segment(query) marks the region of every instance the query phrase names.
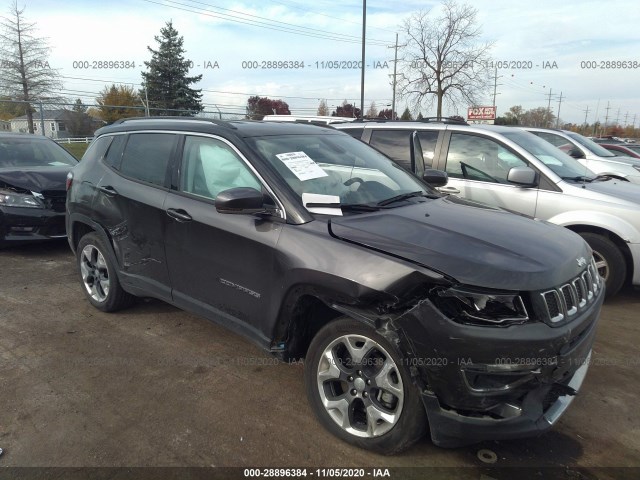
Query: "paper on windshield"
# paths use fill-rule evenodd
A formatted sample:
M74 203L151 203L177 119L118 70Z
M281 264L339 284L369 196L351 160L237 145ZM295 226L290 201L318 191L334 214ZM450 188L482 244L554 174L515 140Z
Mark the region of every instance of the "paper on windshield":
M307 207L307 203L333 203L340 204L340 196L309 193L302 193L302 198L303 204L308 211L312 213L342 216L342 210L338 207L333 208L331 207Z
M312 159L304 152L300 151L301 152L292 152L277 154L277 158L281 160L292 172L301 181L309 180L328 176L328 174Z

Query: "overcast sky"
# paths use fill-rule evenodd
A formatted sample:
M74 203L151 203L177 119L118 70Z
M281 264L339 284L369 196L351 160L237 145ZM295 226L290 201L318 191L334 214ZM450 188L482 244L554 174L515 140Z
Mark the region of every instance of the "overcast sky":
M360 70L328 68L335 61L357 62L361 57L362 0L272 0L250 1L204 0L158 0L68 1L26 0L26 19L36 22L41 35L48 37L52 50L49 63L63 75L65 97L91 103L108 82L140 84L143 62L150 59L146 46L157 47L154 38L169 19L184 39L187 58L194 62L193 74L204 74L197 87L203 89L206 111L240 112L251 93L285 100L294 114L315 114L320 99L325 98L331 107L345 100L360 105ZM597 117L603 122L609 105L609 121L640 124L640 33L637 1L539 0L535 2L507 0L475 0L471 3L477 10L485 41L494 42L493 57L505 63L517 62L534 68L499 69L496 102L499 116L517 103L527 109L547 105L551 90L551 108L557 113L559 96L562 91L560 118L570 122L583 123L587 107L590 124ZM421 8L437 11L439 3L428 0L368 0L367 5L367 38L365 106L375 101L379 109L391 103L392 94L393 44L402 20ZM259 66L268 61L304 62L304 69L243 69L243 62L257 62ZM603 62L615 60L636 62L636 69L588 69L580 62ZM98 61L135 61L135 68L121 70L78 67ZM425 116L434 115L435 108L421 111ZM492 90L485 99L486 106L492 103ZM399 100L397 110L403 110L406 102ZM446 112L467 114L465 109ZM555 62L556 68L542 68ZM5 13L9 2L4 0Z

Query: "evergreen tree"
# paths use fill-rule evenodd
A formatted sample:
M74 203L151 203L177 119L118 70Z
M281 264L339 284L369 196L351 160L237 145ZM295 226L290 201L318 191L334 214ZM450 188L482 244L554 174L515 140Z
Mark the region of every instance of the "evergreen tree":
M162 115L190 115L203 110L201 90L191 89L191 85L198 82L202 79L202 75L190 77L188 75L191 62L184 57L183 39L174 28L170 20L160 31L160 36L153 37L159 45L157 50L147 47L153 56L149 62L144 62L148 69L147 73L142 71L143 83L143 89L140 96L145 99L145 88L148 99L151 114Z
M401 120L410 121L414 120L413 119L410 111L408 107L407 106L401 116Z

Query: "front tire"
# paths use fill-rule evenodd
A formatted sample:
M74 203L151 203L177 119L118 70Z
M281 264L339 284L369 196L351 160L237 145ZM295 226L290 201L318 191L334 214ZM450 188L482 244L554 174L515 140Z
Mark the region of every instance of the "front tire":
M132 303L134 296L124 291L120 285L115 266L111 260L106 246L102 240L96 233L92 232L85 235L81 238L76 250L77 262L83 291L91 304L98 309L105 312L114 312L126 307Z
M305 363L305 385L310 404L323 426L339 438L353 445L387 455L398 453L415 443L425 434L427 422L426 414L417 389L412 380L405 365L388 340L367 326L344 316L328 324L319 331L311 343Z
M625 281L627 273L627 268L624 256L618 247L608 238L602 235L585 232L579 234L591 247L598 272L605 282L606 290L606 297L610 298L619 292Z

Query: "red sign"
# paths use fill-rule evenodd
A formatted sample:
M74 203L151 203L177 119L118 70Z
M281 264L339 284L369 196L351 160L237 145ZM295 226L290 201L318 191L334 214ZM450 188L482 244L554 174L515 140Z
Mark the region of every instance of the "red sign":
M467 116L468 120L495 120L496 116L496 106L485 106L483 107L469 107Z

